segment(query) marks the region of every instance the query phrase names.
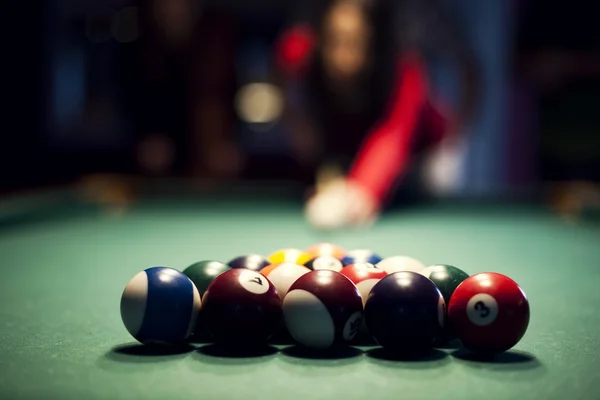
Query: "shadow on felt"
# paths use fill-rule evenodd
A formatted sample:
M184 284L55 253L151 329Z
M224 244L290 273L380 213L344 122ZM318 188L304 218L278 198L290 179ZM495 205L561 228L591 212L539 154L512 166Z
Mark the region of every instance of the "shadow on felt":
M349 346L342 346L324 350L311 349L300 345L293 345L281 350L281 354L282 354L288 357L303 359L322 360L329 360L350 359L362 355L362 351L357 348Z
M511 379L522 381L531 381L543 378L547 372L545 365L535 356L527 352L512 350L493 355L483 355L471 352L465 349L460 349L450 353L454 360L474 373L485 377L502 381L506 379L506 374L510 374Z
M512 366L512 369L533 369L542 365L534 355L524 352L511 350L496 354L481 354L469 351L463 348L461 348L450 353L455 359L476 365L477 367L486 366L490 369L506 369L507 366Z
M448 354L445 352L434 348L417 351L402 351L404 352L396 351L391 351L382 347L379 347L366 351L365 354L368 358L376 360L392 362L437 362L449 359L448 358Z
M263 345L242 345L236 346L214 343L216 344L209 344L202 346L197 349L198 353L205 356L217 358L229 358L233 359L240 358L260 358L275 355L279 350L275 347L267 344Z
M148 345L137 343L130 343L111 348L105 355L106 358L112 361L133 363L154 362L162 360L171 360L174 358L182 357L195 350L195 348L189 344L173 345Z
M453 339L453 340L441 342L442 343L434 343L434 348L448 350L452 350L461 349L462 347L462 343L457 339Z
M314 374L316 370L313 367L317 368L324 367L339 367L348 366L358 362L363 359L363 353L360 349L350 346L341 346L326 350L321 350L311 349L301 345L294 345L280 349L280 355L279 359L286 365L290 366L295 373L303 373ZM312 367L305 369L306 366ZM297 367L301 367L299 370Z

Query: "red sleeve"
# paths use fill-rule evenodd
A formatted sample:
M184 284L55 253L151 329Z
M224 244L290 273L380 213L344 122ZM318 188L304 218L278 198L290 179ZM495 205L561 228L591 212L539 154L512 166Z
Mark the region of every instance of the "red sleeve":
M296 76L303 73L309 63L315 46L316 38L313 31L308 25L298 24L286 30L277 41L275 47L275 56L277 65L282 72L288 76Z
M432 114L427 125L434 125L436 131L443 129L443 118L428 104L428 83L424 65L418 57L411 56L403 59L399 62L397 70L397 77L390 104L390 108L379 123L367 136L349 173L349 179L370 191L380 205L394 186L399 177L405 172L410 163L412 147L416 136L420 129L424 114Z

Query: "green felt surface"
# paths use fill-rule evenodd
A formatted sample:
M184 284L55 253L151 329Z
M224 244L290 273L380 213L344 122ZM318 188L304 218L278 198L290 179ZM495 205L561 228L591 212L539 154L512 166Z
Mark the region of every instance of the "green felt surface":
M450 207L432 206L390 214L371 230L342 232L328 235L314 233L304 224L298 203L239 199L223 201L157 200L139 204L121 217L95 211L62 213L62 217L0 226L0 257L3 273L0 282L0 398L80 399L84 398L205 399L422 399L597 399L600 392L600 334L600 313L596 310L600 300L600 230L595 227L568 225L544 212L524 207ZM365 348L337 359L306 359L281 345L277 353L256 357L223 357L207 348L171 355L144 354L129 335L120 321L119 302L123 287L135 273L149 266L164 265L181 269L200 259L228 260L244 253L266 253L282 247L305 247L319 241L332 241L349 249L368 247L383 255L407 254L429 263L453 264L469 272L496 271L512 276L529 295L532 316L528 332L518 346L494 362L469 360L450 349L434 352L429 359L417 361L384 361L378 351Z

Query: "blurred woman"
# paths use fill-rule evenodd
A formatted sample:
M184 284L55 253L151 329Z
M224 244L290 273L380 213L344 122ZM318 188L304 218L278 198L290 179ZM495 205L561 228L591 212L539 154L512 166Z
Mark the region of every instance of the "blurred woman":
M473 115L477 89L477 71L473 57L439 6L433 1L333 0L323 2L314 19L297 23L283 34L277 49L277 61L287 80L290 129L295 139L298 158L305 159L310 154L318 172L316 189L307 202L307 217L316 227L327 228L367 224L373 221L395 193L398 184L406 181L416 159L425 150L450 142ZM431 82L427 66L431 58L444 58L453 62L460 74L462 98L456 107L450 107L449 99L440 98Z

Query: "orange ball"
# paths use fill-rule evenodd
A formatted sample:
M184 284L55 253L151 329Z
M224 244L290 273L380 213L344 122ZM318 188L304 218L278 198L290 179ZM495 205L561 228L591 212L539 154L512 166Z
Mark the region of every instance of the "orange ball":
M306 249L305 252L311 256L311 258L316 258L322 256L331 256L337 259L341 260L347 253L345 249L341 247L331 243L324 242L316 244Z

